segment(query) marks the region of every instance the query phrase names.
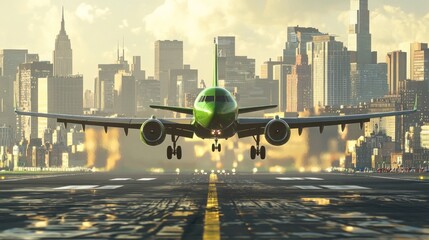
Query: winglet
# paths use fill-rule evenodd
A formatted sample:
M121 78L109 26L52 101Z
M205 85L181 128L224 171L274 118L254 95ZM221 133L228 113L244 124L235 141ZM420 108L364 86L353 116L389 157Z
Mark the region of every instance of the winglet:
M413 110L416 111L417 111L418 97L418 96L416 93L415 99L414 106Z
M215 44L214 53L214 71L213 75L214 73L213 80L213 87L217 87L218 85L218 47L216 41L216 39L214 39L214 46Z

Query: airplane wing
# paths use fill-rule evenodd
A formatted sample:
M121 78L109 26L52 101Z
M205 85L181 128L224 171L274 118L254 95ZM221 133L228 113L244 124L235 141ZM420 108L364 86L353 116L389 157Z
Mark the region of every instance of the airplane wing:
M321 133L325 126L341 125L343 130L347 124L359 123L362 129L364 122L369 122L371 118L377 118L393 116L398 116L405 115L413 113L417 111L416 107L412 110L397 111L377 113L359 114L339 116L331 116L299 117L292 117L280 118L283 120L289 125L291 129L298 129L300 135L303 128L312 127L319 127ZM238 134L239 138L242 138L264 133L264 129L267 123L273 119L267 118L238 118Z
M154 105L152 105L148 106L154 109L158 109L171 111L191 115L193 114L193 108L177 107L168 106Z
M141 125L149 118L137 118L115 117L107 117L93 116L79 115L59 114L49 113L27 112L16 110L15 112L19 115L38 117L51 118L56 119L60 123L64 123L67 128L67 123L76 124L81 124L84 130L86 125L99 126L103 126L106 133L109 127L123 128L126 135L128 135L128 129L140 129ZM166 133L170 135L174 135L183 137L192 138L194 133L194 127L192 124L193 118L178 118L176 119L159 119L164 125L166 129Z
M238 113L240 114L254 112L262 110L270 109L275 108L278 106L276 105L268 105L264 106L260 106L248 107L239 108Z

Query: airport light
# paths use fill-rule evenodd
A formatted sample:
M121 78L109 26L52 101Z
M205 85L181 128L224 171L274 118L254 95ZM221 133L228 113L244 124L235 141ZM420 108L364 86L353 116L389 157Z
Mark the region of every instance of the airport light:
M256 167L254 168L253 169L253 174L256 174L258 170Z

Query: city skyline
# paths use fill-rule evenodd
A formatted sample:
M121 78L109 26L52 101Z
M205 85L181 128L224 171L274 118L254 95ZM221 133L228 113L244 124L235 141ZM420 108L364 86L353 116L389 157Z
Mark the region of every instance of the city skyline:
M280 56L286 37L287 27L296 25L319 28L321 32L333 34L347 46L347 28L349 24L349 1L332 0L327 2L307 1L300 3L289 1L236 1L232 4L185 1L176 0L143 2L131 1L127 4L110 1L100 1L64 3L46 0L37 2L31 1L19 1L8 4L7 8L20 9L13 13L20 19L8 24L4 23L0 25L4 30L0 35L0 45L6 49L26 49L40 55L40 60L52 61L52 52L54 48L54 39L60 27L61 17L61 8L63 4L68 36L72 40L74 60L74 74L79 73L84 75L84 89L93 89L93 80L97 75L97 64L104 62L114 62L116 58L116 50L117 42L125 38L125 58L130 61L133 55L142 55L142 67L150 77L154 75L154 52L153 45L156 40L179 40L184 42L184 64L190 64L200 71L200 78L210 82L211 77L210 46L214 36L236 35L237 55L245 55L256 59L256 69L267 59ZM369 1L371 16L372 49L378 52L379 63L384 61L387 52L398 50L409 51L409 43L417 41L426 42L429 37L429 29L423 22L429 15L423 11L429 3L422 1L416 1L412 4L397 0L395 1ZM244 10L247 14L238 14ZM22 31L13 31L16 27ZM139 14L129 14L134 11ZM166 15L171 18L162 17Z

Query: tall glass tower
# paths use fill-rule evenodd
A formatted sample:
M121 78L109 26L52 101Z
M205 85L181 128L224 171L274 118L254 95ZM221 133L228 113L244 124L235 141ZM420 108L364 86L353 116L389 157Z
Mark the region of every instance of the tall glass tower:
M370 25L369 17L368 0L350 0L350 19L348 39L348 50L356 53L355 58L351 61L360 64L372 64L371 42Z

